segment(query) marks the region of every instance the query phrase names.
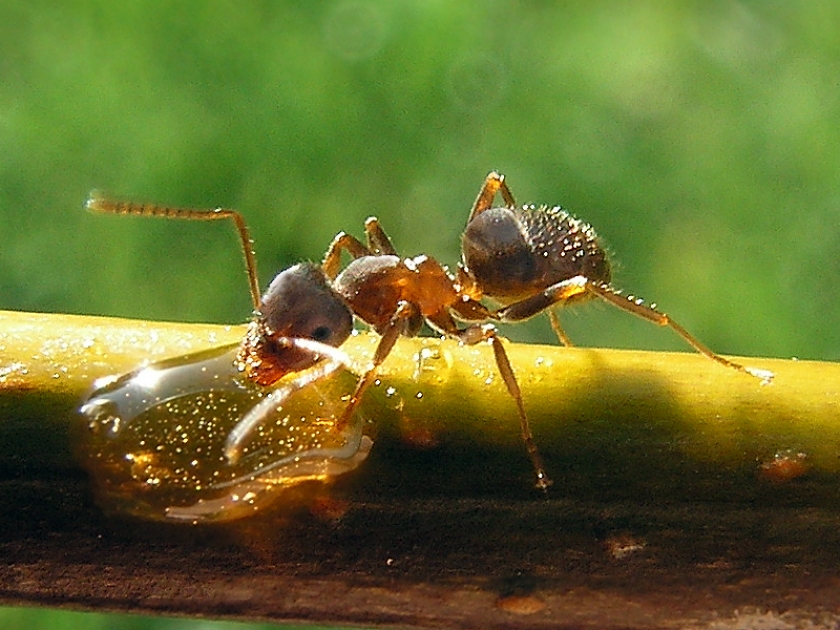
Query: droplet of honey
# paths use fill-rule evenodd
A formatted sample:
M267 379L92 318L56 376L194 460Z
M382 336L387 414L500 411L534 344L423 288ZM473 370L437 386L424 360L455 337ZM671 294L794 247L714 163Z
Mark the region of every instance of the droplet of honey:
M87 421L75 440L75 451L90 474L101 505L109 510L155 519L174 519L194 522L240 518L268 505L282 488L307 480L325 480L353 469L365 459L373 442L362 434L363 420L356 418L342 431L335 430L335 417L343 411L342 395L352 388L356 376L340 371L312 386L302 387L271 412L233 465L223 454L227 436L243 415L265 398L272 388L262 388L244 379L233 364L237 346L229 346L153 364L118 378L100 382L79 409Z

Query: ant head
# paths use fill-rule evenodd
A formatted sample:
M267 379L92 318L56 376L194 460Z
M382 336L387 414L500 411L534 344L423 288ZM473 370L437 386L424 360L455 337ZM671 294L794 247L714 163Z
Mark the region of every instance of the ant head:
M260 311L254 321L241 347L238 360L243 369L251 379L262 385L270 385L286 374L309 368L322 358L309 350L283 343L278 340L300 338L312 340L335 347L340 346L349 336L352 330L353 318L352 312L342 298L332 287L320 266L310 263L301 263L284 270L275 277L262 297Z
M277 336L312 339L328 345L339 346L346 340L352 329L352 313L343 299L332 287L320 266L312 263L300 263L279 273L270 284L261 301L261 317L267 329Z

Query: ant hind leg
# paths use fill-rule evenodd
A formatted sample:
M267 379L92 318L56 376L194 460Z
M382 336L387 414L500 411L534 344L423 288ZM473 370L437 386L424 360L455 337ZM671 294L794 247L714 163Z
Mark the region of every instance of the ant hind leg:
M505 176L495 171L488 174L482 187L473 205L468 219L468 223L472 221L475 217L493 206L493 201L497 193L501 194L506 208L512 208L516 206L513 196L505 181Z
M629 312L660 326L668 326L699 353L724 366L750 375L761 380L762 384L771 382L773 378L773 373L769 371L745 366L730 360L714 352L666 314L644 304L641 299L622 296L609 286L590 283L587 286L587 290L622 310Z
M574 345L571 340L565 332L562 326L555 308L549 307L547 311L551 326L558 339L564 346L569 347L575 346Z
M605 284L591 282L583 276L576 276L549 287L540 293L509 305L495 312L495 317L501 321L508 322L522 321L531 317L542 311L579 296L587 295L596 296L624 311L631 313L660 326L668 326L699 353L724 366L751 375L765 383L772 380L773 374L768 371L744 366L719 355L703 344L666 314L644 304L640 299L630 298L617 293L614 289Z

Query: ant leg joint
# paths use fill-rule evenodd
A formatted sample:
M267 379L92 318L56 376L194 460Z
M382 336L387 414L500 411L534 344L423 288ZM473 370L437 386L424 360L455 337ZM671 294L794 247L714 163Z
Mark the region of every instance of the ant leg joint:
M489 340L497 337L496 327L492 324L481 324L479 325L473 325L466 328L458 333L457 338L463 343L467 345L475 345L483 341Z

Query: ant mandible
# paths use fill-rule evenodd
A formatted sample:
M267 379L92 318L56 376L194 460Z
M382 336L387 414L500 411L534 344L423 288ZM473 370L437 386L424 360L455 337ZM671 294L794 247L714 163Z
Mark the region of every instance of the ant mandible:
M503 322L520 322L545 311L560 342L567 346L573 345L562 328L554 307L587 298L598 297L615 306L658 325L669 327L701 354L725 366L758 378L764 383L771 381L774 374L765 370L743 366L715 353L667 315L635 298L623 296L610 285L611 271L607 256L592 227L559 207L517 205L503 175L494 171L488 174L472 208L462 239L462 262L458 270L458 281L464 293L476 301L485 296L501 304L501 308L490 313L493 319ZM501 194L505 206L492 207L496 193Z
M399 336L416 336L424 322L437 332L471 345L486 341L491 345L499 372L517 408L522 436L536 475L536 486L544 490L551 484L531 432L520 390L506 352L494 326L486 322L495 317L492 311L464 291L447 269L433 258L423 255L404 259L398 256L390 240L374 216L365 221L366 244L343 231L334 237L321 264L299 263L279 273L260 297L255 258L248 229L240 212L221 208L210 211L183 209L111 201L92 196L86 208L97 212L198 220L232 219L242 243L255 314L237 353L236 366L248 378L262 386L272 386L288 373L303 373L271 392L241 418L228 436L224 454L232 464L237 461L250 434L295 391L349 363L349 359L335 350L350 336L354 316L371 326L381 337L368 368L362 372L355 389L334 428L343 431L357 410L366 389L374 382L378 368L389 354ZM353 260L341 271L341 253L347 252ZM320 363L322 367L304 372Z

